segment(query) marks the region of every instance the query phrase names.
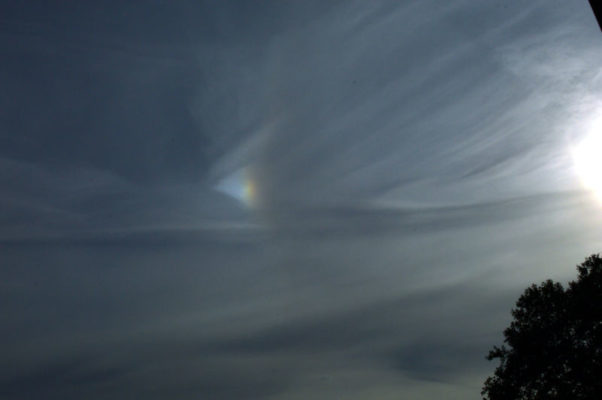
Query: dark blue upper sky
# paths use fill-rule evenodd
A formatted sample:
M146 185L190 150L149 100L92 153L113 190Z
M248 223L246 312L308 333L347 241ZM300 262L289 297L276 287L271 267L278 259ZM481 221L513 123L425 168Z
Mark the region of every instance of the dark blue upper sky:
M599 248L602 187L596 149L602 150L602 36L587 2L545 1L327 1L155 1L143 2L89 2L5 1L0 7L0 312L4 319L0 332L0 397L8 399L202 398L213 399L478 399L482 381L494 368L483 359L489 348L499 342L515 298L529 283L550 278L566 281L574 275L573 266Z

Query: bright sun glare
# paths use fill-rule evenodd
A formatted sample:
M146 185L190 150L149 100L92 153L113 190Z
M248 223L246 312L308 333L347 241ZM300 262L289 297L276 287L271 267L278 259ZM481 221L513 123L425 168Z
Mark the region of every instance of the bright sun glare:
M583 140L573 147L571 151L576 170L584 186L592 191L602 201L602 118L596 121L590 128L588 133Z

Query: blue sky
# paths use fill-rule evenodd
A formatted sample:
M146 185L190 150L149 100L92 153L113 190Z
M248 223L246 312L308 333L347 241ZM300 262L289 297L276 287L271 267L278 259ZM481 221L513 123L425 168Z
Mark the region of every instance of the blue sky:
M48 398L376 399L478 399L482 381L495 367L483 359L491 345L499 344L514 301L528 284L550 278L566 281L574 276L574 266L600 248L600 194L584 185L583 164L590 175L600 173L573 151L584 141L595 148L602 118L602 36L587 2L540 1L452 2L423 1L161 2L104 5L14 1L2 5L0 39L4 61L0 67L0 176L1 306L5 321L0 330L2 350L0 396L7 399Z

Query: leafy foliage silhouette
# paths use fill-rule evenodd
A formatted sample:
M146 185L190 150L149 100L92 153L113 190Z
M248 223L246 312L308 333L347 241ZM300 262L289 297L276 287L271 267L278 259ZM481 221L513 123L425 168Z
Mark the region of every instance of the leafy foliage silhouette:
M538 285L533 285L526 289L512 311L513 320L504 333L504 346L494 346L487 357L488 360L500 359L500 363L493 375L486 380L481 393L486 400L577 399L602 399L602 257L593 254L577 267L578 279L569 283L566 290L561 284L548 280Z

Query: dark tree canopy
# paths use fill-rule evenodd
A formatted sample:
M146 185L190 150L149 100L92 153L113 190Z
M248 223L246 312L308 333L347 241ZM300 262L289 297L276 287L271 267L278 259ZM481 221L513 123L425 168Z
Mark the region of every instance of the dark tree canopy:
M500 363L494 374L485 381L482 393L484 399L495 400L566 399L602 399L602 257L593 254L577 267L578 279L569 283L568 289L550 280L527 288L512 311L513 320L504 333L504 345L492 349L488 356L489 360L499 359Z

